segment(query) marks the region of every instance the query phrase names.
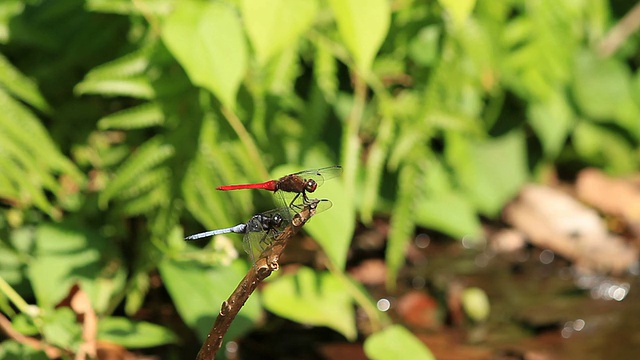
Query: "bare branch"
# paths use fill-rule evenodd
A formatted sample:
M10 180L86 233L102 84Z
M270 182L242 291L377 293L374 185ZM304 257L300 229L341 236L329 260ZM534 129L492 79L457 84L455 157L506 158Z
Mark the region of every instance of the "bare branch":
M305 206L302 211L296 214L289 225L274 240L272 245L265 249L256 262L251 268L228 299L222 303L220 312L214 324L200 350L197 356L196 360L205 360L214 359L217 352L221 347L223 338L239 311L260 283L279 268L279 259L288 242L315 213L317 205L320 200L315 199Z

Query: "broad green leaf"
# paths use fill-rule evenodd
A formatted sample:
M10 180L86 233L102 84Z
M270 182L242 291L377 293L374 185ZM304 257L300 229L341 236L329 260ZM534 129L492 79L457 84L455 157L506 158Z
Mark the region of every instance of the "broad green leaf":
M598 59L596 55L589 52L583 52L576 55L576 59L574 79L572 90L577 104L584 114L597 120L612 120L616 115L618 110L623 103L630 100L630 75L628 71L621 63L614 59Z
M625 174L635 171L638 165L638 157L634 153L634 149L626 137L603 126L599 126L582 120L578 125L575 130L572 137L573 143L577 153L589 163L602 166L608 171L612 173Z
M161 326L149 322L135 321L122 317L108 317L100 320L98 324L98 339L121 345L127 348L145 348L177 343L179 338L170 330Z
M448 235L459 239L468 236L476 238L482 234L481 224L477 216L473 204L466 198L462 195L454 191L447 191L433 194L417 202L415 206L415 222L420 226L442 232Z
M319 243L329 259L337 268L342 269L345 267L347 253L351 240L355 226L355 212L353 198L346 195L343 183L339 177L325 181L314 193L309 194L310 198L329 199L332 203L332 207L325 211L318 213L302 228L307 232ZM275 178L300 171L301 169L290 166L282 166L275 169L272 173Z
M240 20L234 9L226 3L185 0L176 3L176 9L166 20L162 29L162 37L168 48L185 70L192 82L209 90L225 105L231 108L235 107L236 95L247 66L247 50Z
M531 126L539 137L541 144L546 155L552 159L556 157L562 149L575 121L573 112L568 102L564 95L556 92L549 95L544 101L531 103L528 110Z
M361 71L366 72L370 71L373 61L389 30L390 18L390 8L388 0L330 0L329 3L334 13L341 37L354 60L356 67Z
M579 109L589 117L595 120L606 122L613 122L631 132L636 138L640 140L640 126L638 126L638 118L640 118L640 107L633 101L632 92L632 83L631 74L627 66L620 61L614 58L601 59L589 52L581 52L576 57L576 64L574 70L574 81L572 85L572 91Z
M471 140L461 134L450 133L447 139L446 156L449 163L453 166L455 173L467 195L481 212L489 216L496 216L506 202L512 198L527 179L528 175L524 133L519 130L515 130L500 137L483 140Z
M352 299L341 280L327 272L317 273L303 266L295 275L285 275L271 282L264 288L263 295L264 306L270 311L280 316L300 323L318 326L327 326L337 331L352 341L356 339L355 316Z
M12 340L6 340L0 343L0 358L7 360L49 360L49 358L44 351L36 349L28 345L20 343L16 341Z
M270 1L250 0L242 0L241 5L242 13L248 36L255 52L259 64L263 64L285 47L294 46L299 36L310 27L315 17L318 7L317 0L298 1L294 0L274 0Z
M405 328L399 325L394 325L371 335L365 340L364 347L365 353L369 359L376 360L394 360L403 358L415 360L435 360L435 358L429 349L414 335Z
M459 189L452 186L453 180L440 161L433 160L427 164L422 185L417 183L417 189L423 189L416 193L415 211L414 215L416 223L421 226L443 232L453 237L460 238L467 236L476 237L480 236L482 232L481 224L477 216L475 208L469 199L460 194Z
M67 307L62 307L60 308L53 309L43 317L44 322L42 330L44 336L47 342L49 343L63 348L75 350L82 342L82 326L77 322L76 315L73 310Z
M90 11L128 15L142 15L147 16L159 14L165 14L169 13L175 1L171 0L137 0L133 2L129 0L87 0L85 6Z
M188 326L194 329L200 340L205 339L219 312L223 301L226 301L246 273L246 263L240 260L236 261L229 267L204 267L193 261L178 261L166 258L159 265L159 271L170 295L182 318ZM256 297L258 294L254 293L241 310L226 336L230 341L247 332L258 319L260 311Z
M444 9L448 12L452 19L454 26L458 28L465 22L470 15L475 5L476 1L474 0L439 0L439 2Z
M111 243L91 230L70 225L44 223L37 228L36 235L36 254L34 259L28 267L28 274L39 305L44 308L51 308L67 295L71 286L77 283L87 292L95 310L99 313L106 309L110 303L112 296L122 290L125 284L126 276L124 268L119 266L118 262L120 257Z

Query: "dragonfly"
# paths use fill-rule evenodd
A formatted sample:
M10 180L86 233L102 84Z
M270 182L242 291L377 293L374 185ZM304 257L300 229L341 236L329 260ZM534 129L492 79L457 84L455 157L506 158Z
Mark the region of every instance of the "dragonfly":
M316 169L302 171L284 176L278 179L266 181L261 183L256 183L232 185L226 185L217 187L216 189L226 191L244 189L264 189L275 193L280 192L284 204L287 204L284 193L295 193L293 199L288 203L288 207L293 208L299 208L301 205L294 205L295 201L302 195L304 205L309 203L308 193L312 193L327 180L337 177L342 173L342 167L338 165Z
M250 258L253 263L259 258L260 254L270 246L275 238L290 224L294 213L290 207L281 207L271 210L252 216L248 222L239 224L232 227L207 231L184 237L188 241L196 240L220 234L233 233L244 234L243 241L243 248ZM332 207L331 201L327 199L316 200L316 214Z

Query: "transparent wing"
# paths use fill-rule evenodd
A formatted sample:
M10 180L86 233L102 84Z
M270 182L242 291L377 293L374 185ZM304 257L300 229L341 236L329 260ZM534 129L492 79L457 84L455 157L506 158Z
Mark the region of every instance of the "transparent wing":
M262 252L272 245L274 239L290 224L292 216L292 211L286 207L281 207L254 216L247 224L247 231L243 239L243 247L249 256L253 264L259 257Z
M293 174L301 177L306 180L311 179L315 180L319 187L327 180L340 176L342 173L342 166L338 165L316 169L301 171L297 173Z

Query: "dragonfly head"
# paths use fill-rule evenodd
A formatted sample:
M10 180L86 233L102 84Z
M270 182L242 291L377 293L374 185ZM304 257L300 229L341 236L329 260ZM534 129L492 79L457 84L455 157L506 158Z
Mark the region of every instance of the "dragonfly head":
M275 214L272 219L272 223L273 227L276 227L281 225L284 220L284 218L279 214Z
M316 181L312 179L308 179L305 184L305 191L311 193L315 191L317 187L317 183Z

